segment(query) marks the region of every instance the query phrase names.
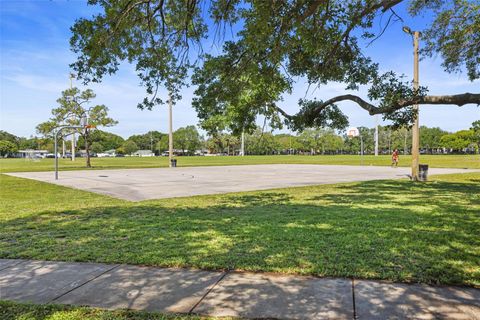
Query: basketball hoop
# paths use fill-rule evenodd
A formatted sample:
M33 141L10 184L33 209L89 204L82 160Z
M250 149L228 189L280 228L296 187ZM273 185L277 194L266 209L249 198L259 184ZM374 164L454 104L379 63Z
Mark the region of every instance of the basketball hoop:
M87 114L85 114L81 117L80 122L81 127L85 128L86 129L91 129L96 128L96 126L88 123L89 121Z
M349 127L347 131L347 135L349 138L358 137L360 138L360 145L361 143L360 149L361 161L361 165L363 165L364 146L363 141L362 135L360 133L359 129L356 127Z
M352 137L357 137L361 134L360 133L358 129L359 128L354 127L350 127L347 131L347 136L351 138Z

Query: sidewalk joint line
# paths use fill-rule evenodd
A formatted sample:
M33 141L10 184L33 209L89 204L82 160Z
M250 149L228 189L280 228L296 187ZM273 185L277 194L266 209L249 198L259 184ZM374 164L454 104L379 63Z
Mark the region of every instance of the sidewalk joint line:
M206 297L225 277L229 272L230 274L230 270L226 270L221 276L207 291L200 299L190 310L187 314L192 314L194 309L198 307L200 304Z
M73 288L69 290L50 300L48 303L51 303L59 299L69 293L83 286L92 281L109 272L120 266L122 264L117 264L119 265L115 265L107 270L88 280Z
M356 320L357 318L356 310L355 295L355 289L354 278L352 278L352 293L353 309L353 319Z

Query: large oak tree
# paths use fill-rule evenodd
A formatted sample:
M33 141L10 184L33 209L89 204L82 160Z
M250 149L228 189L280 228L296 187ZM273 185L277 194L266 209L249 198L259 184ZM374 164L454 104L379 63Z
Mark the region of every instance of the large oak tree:
M228 128L236 132L254 130L256 117L263 114L270 122L272 128L286 124L294 129L316 126L344 128L349 120L338 106L338 102L349 100L372 114L381 114L396 125L410 124L414 116L413 104L451 105L480 104L480 93L459 92L453 95L430 95L425 87L413 90L410 82L393 72L379 73L378 64L366 55L363 44L380 37L383 32L378 33L377 15L386 15L389 21L399 18L395 10L402 0L293 0L289 1L269 0L214 0L89 0L89 4L99 6L102 12L88 19L78 19L72 29L71 48L78 56L72 67L85 82L100 81L105 75L115 73L124 61L134 64L141 82L146 88L146 98L137 105L141 108L151 108L166 101L157 95L159 87L167 87L174 100L179 99L180 88L188 82L189 74L193 84L197 86L193 103L204 128L210 131ZM480 78L480 3L476 0L409 0L408 5L410 15L415 16L431 11L434 19L422 32L423 56L440 54L446 72L465 72L471 81ZM344 83L346 89L358 89L360 85L369 85L368 101L354 94L340 95L327 100L300 100L297 114L288 114L277 105L282 95L291 91L294 79L300 77L306 78L312 86L321 86L332 81ZM216 54L211 43L221 46L221 52Z

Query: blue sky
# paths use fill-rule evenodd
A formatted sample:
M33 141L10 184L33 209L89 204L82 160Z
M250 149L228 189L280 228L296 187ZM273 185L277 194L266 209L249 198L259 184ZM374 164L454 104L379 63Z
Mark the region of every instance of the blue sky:
M70 27L78 17L90 17L95 12L95 8L87 7L86 1L74 0L70 1L24 0L0 0L0 129L22 136L29 136L35 134L35 125L48 119L50 112L61 92L69 86L69 63L73 62L75 57L69 50ZM135 74L133 66L125 64L116 75L107 78L100 84L94 84L90 86L98 95L94 103L107 105L110 109L112 117L119 121L118 125L107 130L125 137L153 130L167 131L167 115L165 107L159 106L153 111L141 111L136 108L137 103L143 99L144 93ZM401 31L401 24L397 23L390 27L381 38L366 49L367 53L377 61L383 70L392 70L412 77L412 46L411 39ZM465 75L449 74L442 70L440 57L420 61L420 84L428 86L431 94L443 94L467 92L479 92L480 82L469 82ZM421 106L420 121L422 125L437 126L449 131L454 131L468 128L473 121L480 119L480 108L471 105L460 108L455 106ZM298 99L304 97L326 99L345 92L343 85L334 83L306 92L307 87L304 79L299 79L291 95L286 95L280 105L286 110L293 113L297 110ZM194 88L190 87L183 90L183 99L174 108L174 128L198 123L195 111L190 107ZM376 120L353 103L345 102L340 105L349 117L352 126L373 126ZM411 18L406 14L404 6L395 9L412 29L421 29L430 17ZM365 97L366 88L361 88L357 94ZM166 96L166 92L162 90L161 95Z

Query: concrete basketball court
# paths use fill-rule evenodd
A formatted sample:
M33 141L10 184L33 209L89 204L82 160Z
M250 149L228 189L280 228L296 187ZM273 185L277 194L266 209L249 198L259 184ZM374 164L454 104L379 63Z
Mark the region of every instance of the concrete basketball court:
M13 176L32 179L102 194L126 200L137 201L153 199L247 191L347 182L387 179L395 179L406 178L410 172L410 168L397 168L374 166L305 165L286 164L275 164L271 165L252 165L162 168L99 170L65 171L59 172L59 180L54 181L54 172L35 172L7 173ZM476 170L437 168L430 168L428 175L471 172Z

